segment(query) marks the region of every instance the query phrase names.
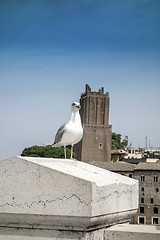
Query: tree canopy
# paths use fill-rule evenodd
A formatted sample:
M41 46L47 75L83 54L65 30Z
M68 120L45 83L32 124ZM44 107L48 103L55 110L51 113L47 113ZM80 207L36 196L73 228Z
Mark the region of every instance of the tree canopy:
M125 149L128 144L128 140L126 139L121 140L121 134L117 134L113 132L112 133L112 144L111 148L114 150L115 149L121 149L125 150Z
M52 145L43 146L39 146L35 145L36 146L33 146L26 148L22 151L21 156L35 157L39 157L54 158L65 158L64 153L64 149L63 147L59 148L53 148ZM72 151L68 148L66 148L66 157L69 158L70 158L71 152Z
M156 156L154 152L147 151L145 152L144 153L144 157L147 158L156 158Z

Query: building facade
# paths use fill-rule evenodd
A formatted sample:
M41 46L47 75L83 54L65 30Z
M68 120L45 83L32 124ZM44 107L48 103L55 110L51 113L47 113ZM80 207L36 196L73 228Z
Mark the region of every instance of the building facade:
M81 94L80 102L81 108L80 114L84 132L82 140L74 147L75 157L77 159L84 162L90 162L96 159L96 161L111 161L111 143L112 131L112 127L109 123L109 93L104 93L104 88L100 88L98 92L92 92L88 84L86 86L85 92Z
M133 222L139 224L147 224L160 225L160 163L140 163L135 167L134 174L133 178L139 180L139 208L137 213L134 217Z

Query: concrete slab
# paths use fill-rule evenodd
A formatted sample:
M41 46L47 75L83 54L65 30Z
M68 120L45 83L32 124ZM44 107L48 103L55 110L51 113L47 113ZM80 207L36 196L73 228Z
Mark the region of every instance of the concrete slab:
M0 174L1 178L0 187L1 191L0 194L0 226L18 226L30 228L62 229L67 230L73 229L78 230L90 230L115 224L121 222L127 222L135 214L138 207L138 181L91 165L86 163L72 160L46 158L14 157L0 162Z

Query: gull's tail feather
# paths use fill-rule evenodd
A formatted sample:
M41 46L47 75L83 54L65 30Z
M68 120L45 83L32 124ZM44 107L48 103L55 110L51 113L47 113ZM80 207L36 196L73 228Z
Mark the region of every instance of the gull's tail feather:
M54 142L52 146L53 148L56 147L60 147L59 143Z
M56 147L56 143L54 142L52 145L53 148Z

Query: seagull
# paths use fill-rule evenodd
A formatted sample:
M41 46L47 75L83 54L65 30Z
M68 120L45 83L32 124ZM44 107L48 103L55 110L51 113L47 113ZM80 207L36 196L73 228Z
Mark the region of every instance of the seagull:
M71 158L72 160L73 152L73 148L74 144L78 143L82 138L83 134L83 130L81 122L81 120L79 112L80 106L79 102L73 102L71 108L71 114L70 119L68 122L68 123L62 125L58 130L55 136L55 139L53 144L52 147L59 147L63 146L64 148L65 160L66 158L66 146L71 145Z

